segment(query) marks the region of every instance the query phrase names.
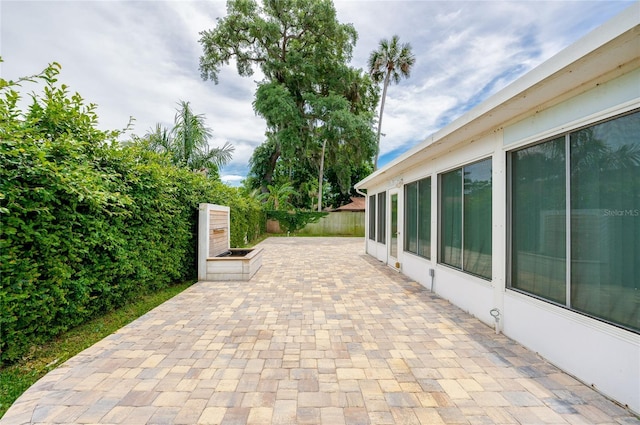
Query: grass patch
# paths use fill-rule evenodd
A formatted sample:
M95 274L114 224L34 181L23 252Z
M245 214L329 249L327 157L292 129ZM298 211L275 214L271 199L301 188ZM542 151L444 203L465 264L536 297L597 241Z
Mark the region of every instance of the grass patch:
M40 378L70 358L121 328L142 315L188 288L195 281L189 281L171 286L156 293L143 296L133 302L68 331L46 344L38 347L33 347L29 355L12 365L0 369L0 419L17 398Z

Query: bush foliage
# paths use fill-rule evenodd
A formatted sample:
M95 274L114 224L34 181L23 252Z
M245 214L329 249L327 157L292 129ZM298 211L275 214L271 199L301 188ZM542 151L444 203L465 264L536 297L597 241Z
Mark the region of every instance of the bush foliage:
M315 223L323 217L328 215L328 212L300 211L289 211L267 210L266 215L268 219L277 220L280 226L284 231L293 233L304 228L308 223Z
M171 164L167 157L147 150L134 142L123 148L117 140L121 132L98 130L95 105L88 104L77 94L70 95L67 87L57 82L59 65L53 63L40 75L15 81L0 81L0 366L25 356L31 348L96 315L112 309L137 296L195 276L196 271L197 223L198 203L207 202L231 206L231 244L241 246L264 232L265 215L256 201L242 197L237 189ZM22 111L19 89L29 82L41 82L44 86L42 95L33 94L31 104Z

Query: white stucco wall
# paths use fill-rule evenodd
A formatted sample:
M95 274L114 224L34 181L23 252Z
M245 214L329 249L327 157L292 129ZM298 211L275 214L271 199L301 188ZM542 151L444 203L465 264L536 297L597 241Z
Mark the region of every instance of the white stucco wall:
M489 325L494 323L488 311L497 307L502 313L500 324L504 333L547 359L570 374L635 411L640 413L640 335L518 292L507 288L508 231L507 224L507 173L506 158L510 150L544 140L550 137L630 111L640 108L640 67L567 99L546 109L532 108L529 114L521 115L517 122L508 122L483 135L471 135L466 139L443 146L434 146L419 164L409 169L394 173L394 167L386 171L386 182L367 188L369 194L396 188L401 178L404 184L429 176L432 180L431 261L402 251L402 233L400 237L398 258L400 271ZM493 278L488 281L437 263L438 231L438 174L488 157L492 158L493 178L492 209L493 231L492 248ZM386 263L388 246L367 240L367 252ZM398 220L399 230L403 229L404 193L401 185L398 189L399 207ZM390 220L389 196L387 194L387 242L389 242ZM436 270L433 289L429 269Z
M508 289L504 297L504 333L541 355L562 369L614 399L626 404L636 412L640 412L640 335ZM640 68L543 111L534 113L530 116L505 128L505 151L609 118L640 107Z
M539 353L543 357L563 370L615 400L627 405L636 413L640 412L640 335L607 324L577 313L514 291L507 291L504 300L504 333L528 348Z

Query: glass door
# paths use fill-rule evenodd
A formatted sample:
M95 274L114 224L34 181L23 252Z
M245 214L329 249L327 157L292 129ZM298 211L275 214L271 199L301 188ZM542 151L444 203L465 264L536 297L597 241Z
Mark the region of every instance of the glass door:
M398 267L397 256L398 258L398 238L399 234L398 229L398 192L390 192L390 227L389 250L389 263Z

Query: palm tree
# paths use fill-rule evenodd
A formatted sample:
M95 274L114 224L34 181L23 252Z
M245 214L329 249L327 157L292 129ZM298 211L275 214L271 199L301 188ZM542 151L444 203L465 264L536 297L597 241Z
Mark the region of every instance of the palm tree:
M205 118L203 114L196 115L192 111L188 102L180 101L174 120L174 127L170 130L158 124L152 131L148 132L145 136L151 150L168 153L174 165L186 167L193 171L202 172L213 176L217 174L217 169L228 163L231 159L234 148L228 141L220 148L209 148L209 140L212 135L212 130L205 123Z
M375 82L380 82L384 81L378 125L377 136L377 146L374 167L375 171L377 168L380 146L380 140L382 120L387 90L390 80L397 85L402 77L407 78L409 77L411 69L415 62L415 57L412 53L410 43L405 43L400 45L398 36L394 35L390 41L386 39L381 40L379 46L378 50L374 50L370 55L368 63L369 72Z
M148 148L153 151L160 153L166 152L170 152L172 148L172 139L169 130L165 127L158 123L157 123L154 129L148 132L143 138L148 142Z
M294 188L288 183L283 183L281 184L267 185L267 192L258 194L256 198L265 203L265 208L269 210L288 210L293 209L293 205L290 202L290 197L297 194Z

